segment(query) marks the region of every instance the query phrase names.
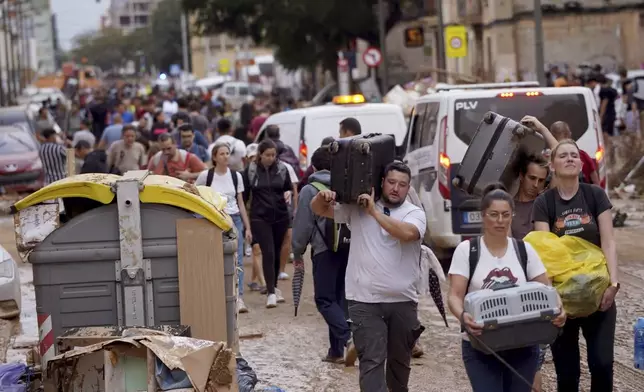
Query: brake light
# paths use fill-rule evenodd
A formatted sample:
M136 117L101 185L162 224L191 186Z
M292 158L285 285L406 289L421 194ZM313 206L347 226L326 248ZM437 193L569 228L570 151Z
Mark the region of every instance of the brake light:
M498 96L502 98L507 98L514 97L515 94L511 92L507 92L503 93L500 93Z
M604 155L604 150L602 146L599 146L599 147L595 153L595 159L598 163L603 159Z
M447 153L447 137L448 133L447 120L447 115L441 119L441 132L439 135L439 161L438 174L439 192L445 200L450 200L450 187L449 183L450 177L450 171L451 161Z
M531 91L533 92L528 92L524 95L531 97L538 96L542 95L542 93L537 91Z
M308 166L308 148L304 140L300 140L299 155L299 159L300 169L303 173L307 170Z

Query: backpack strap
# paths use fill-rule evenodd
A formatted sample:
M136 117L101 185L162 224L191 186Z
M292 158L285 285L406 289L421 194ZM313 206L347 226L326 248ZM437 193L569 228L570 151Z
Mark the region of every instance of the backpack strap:
M234 170L231 169L230 171L234 188L235 195L237 195L238 191L238 172Z
M516 253L518 257L519 262L522 268L526 278L526 281L528 281L527 267L528 259L526 247L525 243L523 240L512 238L513 245Z
M469 292L469 287L473 276L476 270L477 265L480 257L480 245L481 237L477 236L469 240L470 247L469 248L469 275L468 282L466 288Z
M556 203L555 196L556 188L552 188L545 192L546 205L548 216L550 230L552 230L556 219Z
M213 181L215 168L213 167L208 170L207 175L206 182L206 186L210 187L211 186Z

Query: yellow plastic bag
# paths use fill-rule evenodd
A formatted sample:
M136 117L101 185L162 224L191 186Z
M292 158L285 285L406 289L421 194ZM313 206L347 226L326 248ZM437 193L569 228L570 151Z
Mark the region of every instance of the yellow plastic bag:
M571 317L585 317L597 311L600 305L604 292L610 284L610 280L605 257L601 249L593 244L581 238L567 235L558 238L554 233L538 231L529 233L523 240L532 245L539 255L546 268L548 276L561 297L565 311Z

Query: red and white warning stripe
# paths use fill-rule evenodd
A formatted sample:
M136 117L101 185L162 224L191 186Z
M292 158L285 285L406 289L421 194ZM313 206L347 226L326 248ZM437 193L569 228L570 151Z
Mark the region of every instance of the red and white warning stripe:
M43 373L46 373L47 365L47 361L48 361L55 356L54 335L53 331L51 315L45 314L39 314L37 315L39 330L39 352L41 357L42 369Z

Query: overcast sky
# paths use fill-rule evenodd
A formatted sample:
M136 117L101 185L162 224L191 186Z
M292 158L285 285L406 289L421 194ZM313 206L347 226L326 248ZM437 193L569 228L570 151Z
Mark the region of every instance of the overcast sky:
M67 50L71 48L72 42L74 36L91 30L97 30L100 25L100 18L103 13L109 6L111 0L100 0L100 4L95 0L49 0L53 11L57 16L57 23L59 38L59 43L63 50Z

